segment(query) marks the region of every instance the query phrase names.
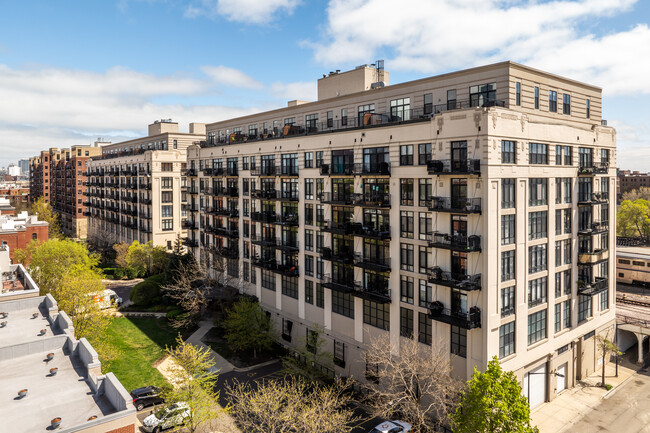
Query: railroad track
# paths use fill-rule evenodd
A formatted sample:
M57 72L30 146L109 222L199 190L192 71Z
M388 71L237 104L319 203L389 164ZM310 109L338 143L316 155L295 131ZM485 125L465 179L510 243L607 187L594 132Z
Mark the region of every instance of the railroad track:
M625 304L638 306L650 308L650 299L640 299L637 297L632 297L620 295L617 295L616 300L617 304Z

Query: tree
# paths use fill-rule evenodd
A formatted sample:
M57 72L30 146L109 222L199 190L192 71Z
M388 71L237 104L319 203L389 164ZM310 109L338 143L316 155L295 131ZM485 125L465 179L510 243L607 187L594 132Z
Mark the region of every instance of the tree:
M209 350L183 341L179 334L175 348L166 348L166 353L175 362L171 363L169 380L174 386L164 390L163 394L166 400L171 403L184 402L189 408L189 415L184 421L184 428L191 433L196 432L201 425L217 418L228 409L222 409L218 404L219 392L214 390L219 375L213 373L214 363Z
M129 244L123 242L119 242L121 243L114 244L112 248L115 252L116 256L115 259L115 263L119 266L123 268L128 268L127 256L129 248Z
M323 348L326 340L321 337L324 330L323 326L317 325L312 329L310 329L305 337L303 337L301 342L293 352L282 359L283 367L287 374L300 376L310 382L323 382L331 378L324 371L323 367L333 371L333 361L331 353Z
M281 433L288 432L315 433L347 433L352 431L360 418L354 415L347 383L340 380L329 386L313 384L299 378L285 378L285 380L276 380L259 382L254 385L236 382L227 390L233 404L233 415L243 431L255 433Z
M210 287L206 284L207 274L204 268L194 260L184 262L178 262L176 271L171 273L171 281L166 284L162 287L163 292L174 302L184 310L184 314L179 315L171 321L173 326L179 328L188 327L198 323L203 309L208 303L207 297Z
M634 201L641 199L648 201L650 200L650 188L646 187L641 187L638 189L634 189L630 191L623 193L621 197L623 201L627 200Z
M254 356L256 358L258 349L270 349L275 340L272 325L270 319L262 309L258 303L247 297L243 297L237 302L236 302L228 312L224 323L225 333L225 337L230 347L237 351L253 350Z
M639 236L643 238L647 241L650 237L650 201L639 199L633 202L628 200L623 201L617 212L617 235L622 236Z
M609 330L605 336L597 335L597 345L602 355L602 363L601 386L606 388L605 377L605 369L608 358L612 353L619 355L623 354L615 343L609 340Z
M146 275L148 276L158 274L164 272L168 262L168 255L165 249L159 246L154 246L152 241L142 244L135 240L129 247L126 256L126 262L128 267L138 269L140 275Z
M489 363L487 370L483 373L474 368L474 373L465 390L461 391L460 403L455 413L450 416L454 433L534 433L538 432L537 428L530 425L530 410L527 398L523 396L521 388L516 378L512 372L504 372L495 356Z
M399 347L391 343L387 335L371 341L365 353L365 362L373 371L367 376L370 380L365 386L368 392L367 403L371 407L373 415L386 418L399 417L413 425L415 431L424 432L433 432L437 424L444 424L452 407L461 384L451 376L451 367L448 349L442 344L425 346L409 338L400 339Z
M32 213L38 216L39 220L48 222L48 230L49 238L63 238L59 214L55 213L50 204L51 203L45 202L44 197L39 197L32 205Z
M41 244L35 243L30 243L27 249L27 255L31 257L31 262L26 266L36 284L40 287L41 294L51 293L55 295L56 291L61 285L63 277L76 271L90 269L100 274L97 268L100 259L98 255L90 253L85 245L68 239L51 239Z

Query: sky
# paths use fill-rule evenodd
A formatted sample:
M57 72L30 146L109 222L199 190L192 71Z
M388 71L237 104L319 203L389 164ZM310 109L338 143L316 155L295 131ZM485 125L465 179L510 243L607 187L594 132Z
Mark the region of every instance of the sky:
M392 84L471 67L509 60L603 87L603 118L617 130L619 168L650 171L650 105L645 103L650 96L650 0L143 0L47 0L0 0L0 167L37 154L43 149L93 143L97 138L117 142L146 135L147 125L157 119L170 118L179 123L180 132L187 132L189 122L211 122L285 106L288 99L316 100L316 79L332 70L346 70L383 58Z

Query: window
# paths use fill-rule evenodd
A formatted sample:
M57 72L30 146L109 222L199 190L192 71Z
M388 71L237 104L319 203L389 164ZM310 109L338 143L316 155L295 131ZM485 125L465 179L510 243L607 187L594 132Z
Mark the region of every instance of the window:
M322 166L323 162L323 151L317 151L316 154L316 168L320 168Z
M503 358L512 354L515 352L515 321L502 325L499 329L499 358Z
M414 249L412 244L406 244L402 243L400 247L400 261L401 269L407 271L414 272Z
M571 166L573 161L572 158L572 147L568 146L556 145L556 165L566 165Z
M552 112L557 112L557 92L555 91L551 91L550 89L549 94L549 111Z
M292 277L282 276L282 294L290 297L298 300L298 278Z
M540 244L542 245L529 246L529 274L539 272L547 269L547 244Z
M400 211L400 229L401 233L400 236L404 238L408 238L413 239L414 237L414 216L412 211Z
M313 230L309 229L305 229L305 250L308 251L313 251L313 246L314 239L313 234Z
M173 178L171 177L162 177L161 180L161 188L164 189L171 189L173 186Z
M363 125L363 121L365 113L374 113L375 109L375 105L373 104L364 104L366 105L362 105L358 106L358 125Z
M564 294L566 295L570 295L572 290L572 289L571 269L570 269L563 271L564 283Z
M496 83L489 83L487 84L471 86L469 89L470 97L470 107L489 106L496 101Z
M428 261L430 250L428 247L424 246L419 246L419 256L418 265L419 269L418 272L423 274L427 274L429 268Z
M414 278L406 276L401 276L400 287L400 298L401 302L404 302L410 304L414 304Z
M564 328L570 328L571 326L571 302L570 300L566 300L563 304L564 325Z
M586 101L586 118L590 118L590 101L588 98Z
M413 179L401 179L400 184L401 189L400 192L400 204L404 206L408 205L409 206L413 206L414 194L414 188Z
M548 164L548 148L546 144L538 143L534 143L530 142L529 145L529 164Z
M506 317L515 313L515 286L511 286L501 289L501 317Z
M350 293L343 293L336 291L332 291L332 312L345 316L345 317L354 318L354 299Z
M305 181L305 199L308 200L313 200L314 198L314 179L306 178Z
M314 257L312 256L305 255L305 276L313 276L314 270Z
M430 143L422 143L418 145L418 164L421 165L426 165L428 161L432 158L432 144Z
M430 213L426 212L419 212L419 240L425 240L429 239L430 235L433 231L433 220Z
M171 191L162 191L161 194L161 202L164 203L173 203L173 192Z
M332 128L333 126L333 111L327 111L326 115L327 123L327 128Z
M413 165L413 145L401 145L400 148L400 165L402 166L406 166Z
M161 222L161 229L164 231L169 231L173 230L173 219L163 219Z
M548 179L544 178L529 178L529 205L532 206L547 205L547 191Z
M37 240L38 238L37 233L32 233L32 238L33 240ZM7 243L3 242L4 245L7 245L5 244Z
M173 217L173 206L171 205L165 205L161 206L161 214L162 218L169 218Z
M570 95L568 94L563 94L563 114L570 115L571 113L571 108Z
M305 225L313 225L314 219L314 208L313 204L308 203L306 204L305 205Z
M592 316L592 296L578 295L578 324L584 321L588 318Z
M304 155L304 168L313 168L313 152L305 152Z
M173 171L173 163L161 163L161 171L165 172L169 172Z
M337 365L341 367L345 367L345 345L343 342L335 340L334 343L333 358L333 362Z
M319 282L316 286L316 306L320 308L324 308L324 290L321 284Z
M466 357L467 341L467 330L456 326L451 325L451 353L464 358Z
M420 178L419 181L419 201L418 206L427 206L431 196L432 196L432 178Z
M516 161L515 147L516 145L514 141L502 140L501 150L502 152L502 163L514 164Z
M407 308L401 307L400 310L400 336L408 338L413 338L413 330L414 332L413 324L414 320L413 319L413 310Z
M561 303L557 303L554 307L555 327L555 333L559 332L562 328L561 314L562 310L562 305Z
M389 317L390 304L386 303L386 304L379 303L368 300L364 300L364 323L388 331L390 322Z
M512 214L510 215L501 215L501 244L506 245L513 244L515 241L516 232L515 228L516 214Z
M433 112L433 97L432 93L426 93L428 94L424 94L424 113L425 115L432 114Z
M528 345L530 345L545 338L546 338L546 328L547 310L541 310L541 311L528 315Z
M501 253L501 281L506 281L510 280L515 279L515 249L510 251L505 251Z
M531 307L547 302L547 277L542 277L529 281L528 286L528 306Z
M522 83L518 82L516 84L516 105L519 106L521 105L521 84Z
M432 321L426 313L418 312L418 341L423 344L430 345L432 344Z
M276 290L276 280L275 275L272 271L262 270L261 286L264 288L274 291Z
M432 286L427 280L419 279L419 301L418 305L421 307L428 308L429 304L433 301Z
M528 228L529 240L539 239L547 237L547 211L541 211L537 212L530 212L529 215Z
M501 205L502 209L515 208L515 179L509 178L507 179L502 179L502 194Z
M410 107L410 98L399 98L401 99L391 100L390 104L391 110L391 120L395 121L410 120L411 116Z
M534 90L534 107L535 109L539 109L540 90L538 86L536 86Z

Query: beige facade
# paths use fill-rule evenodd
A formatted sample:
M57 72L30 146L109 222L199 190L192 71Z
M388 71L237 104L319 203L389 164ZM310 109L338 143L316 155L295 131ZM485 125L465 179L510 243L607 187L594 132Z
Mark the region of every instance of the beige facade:
M178 133L178 124L164 119L149 126L149 136L103 147L103 155L88 162L89 190L88 197L89 237L95 244L108 246L120 242L130 243L135 240L144 243L152 240L154 245L172 248L177 237L186 235L182 224L187 211L181 208L186 196L185 179L181 174L186 164L186 149L195 142L205 138L204 126L200 124L189 125L193 133Z
M223 261L238 289L257 296L274 318L288 345L300 344L316 324L325 328L326 347L335 354L334 373L362 378L366 372L361 350L376 335L388 335L396 346L409 335L425 344L446 344L457 376L468 379L475 365L482 370L494 355L520 378L533 406L552 398L598 366L594 335L614 329L614 262L607 259L607 250L615 245L613 232L616 154L614 129L601 125L601 89L513 63L507 62L335 97L326 90L318 101L207 125L207 142L188 148L188 243L197 255ZM335 83L340 88L357 88L365 83Z

